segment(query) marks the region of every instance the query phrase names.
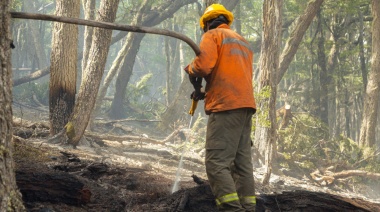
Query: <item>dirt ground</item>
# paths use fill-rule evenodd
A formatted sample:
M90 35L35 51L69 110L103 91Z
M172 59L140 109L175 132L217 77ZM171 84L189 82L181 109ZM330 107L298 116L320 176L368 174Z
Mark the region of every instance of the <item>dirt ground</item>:
M87 136L76 149L66 145L48 143L48 129L42 124L35 124L24 119L23 124L15 124L14 133L16 172L16 178L28 211L35 212L94 211L217 211L211 191L206 179L202 151L187 145L188 139L184 140L178 136L164 144L155 142L165 140L165 136L159 136L152 124L123 124L117 135L124 134L123 140L115 140L112 135L107 139L97 139L93 136ZM256 189L258 196L258 211L380 211L380 198L376 187L371 187L367 185L357 185L354 190L338 186L323 186L304 178L273 174L269 185L263 187L260 182L263 176L263 169L255 169ZM111 135L109 125L107 131L101 132L102 136ZM178 179L178 190L173 193L173 185ZM183 155L183 166L178 168L181 157ZM298 207L288 206L289 202Z

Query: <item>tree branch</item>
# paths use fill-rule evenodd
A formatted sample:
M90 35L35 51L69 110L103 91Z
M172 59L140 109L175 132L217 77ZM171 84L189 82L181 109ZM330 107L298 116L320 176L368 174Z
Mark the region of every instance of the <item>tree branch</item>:
M149 27L137 26L123 25L105 22L89 20L74 18L63 17L51 15L39 14L31 13L15 12L11 12L11 17L14 18L31 19L38 20L53 21L67 23L72 24L83 25L102 28L114 30L127 31L131 32L144 33L163 35L179 39L187 43L193 50L196 55L200 55L200 50L198 46L188 37L180 33L174 31L156 28Z

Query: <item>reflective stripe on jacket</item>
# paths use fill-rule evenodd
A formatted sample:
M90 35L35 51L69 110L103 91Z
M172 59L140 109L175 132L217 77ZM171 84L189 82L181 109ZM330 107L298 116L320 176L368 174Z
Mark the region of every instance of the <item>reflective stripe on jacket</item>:
M200 45L201 52L191 63L188 71L190 75L204 77L207 83L206 86L205 110L207 114L240 108L256 108L253 91L252 79L253 75L253 52L247 41L237 33L230 29L227 24L222 24L215 29L210 30L203 35Z

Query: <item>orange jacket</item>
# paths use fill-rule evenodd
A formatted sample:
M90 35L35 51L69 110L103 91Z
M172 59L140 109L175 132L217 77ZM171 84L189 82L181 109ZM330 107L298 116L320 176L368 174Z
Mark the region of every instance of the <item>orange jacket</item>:
M206 114L223 111L241 108L256 108L253 90L252 77L253 79L253 53L248 43L245 39L235 32L226 24L220 24L217 28L207 31L203 36L200 45L201 53L192 62L189 66L188 72L191 76L204 77L206 82L206 89L205 108Z

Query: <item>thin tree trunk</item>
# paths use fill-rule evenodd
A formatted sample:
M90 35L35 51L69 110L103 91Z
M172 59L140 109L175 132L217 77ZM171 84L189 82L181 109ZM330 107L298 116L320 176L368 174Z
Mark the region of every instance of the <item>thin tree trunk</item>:
M171 87L172 81L172 76L170 72L171 64L172 66L171 62L169 42L169 38L165 38L165 48L166 66L166 105L169 105L170 101L171 103L170 95L172 91L172 85Z
M360 15L359 34L358 40L359 46L359 51L360 65L363 82L363 87L365 92L368 83L368 79L367 74L368 76L366 65L364 47L364 25L363 14L362 14L359 9Z
M14 170L15 166L13 159L12 134L13 134L12 125L12 118L13 114L12 109L12 86L11 51L10 47L11 43L10 16L9 11L11 8L11 2L8 0L2 0L0 4L0 82L0 138L0 211L26 211L23 205L21 194L17 187Z
M68 121L73 110L75 104L77 68L78 25L55 22L52 41L51 64L50 69L49 102L49 106L50 134L53 135L61 131ZM56 14L59 16L78 18L80 13L80 5L79 1L56 0Z
M279 68L279 59L281 42L282 22L282 10L283 0L266 0L263 5L263 32L261 56L259 61L261 74L259 83L258 84L258 92L268 91L271 96L265 96L262 100L258 102L258 120L256 126L256 133L261 136L255 136L255 145L262 147L258 150L264 154L266 172L263 179L263 184L268 184L272 170L272 162L276 145L277 135L276 109L277 79L276 79ZM268 125L261 125L262 122L268 123ZM267 137L260 137L265 134Z
M374 147L376 143L375 142L377 119L379 106L380 84L380 0L372 0L372 14L373 18L372 29L372 57L371 59L372 63L371 70L369 76L368 83L364 98L364 107L363 116L360 134L359 145L369 147Z
M297 20L296 26L292 32L289 38L281 55L280 60L279 71L277 75L277 84L280 82L288 68L295 55L305 33L314 18L319 10L324 0L311 0L308 4L304 12Z
M328 108L327 107L328 112L328 118L327 116L328 122L329 134L330 138L337 136L336 131L337 133L337 119L336 115L337 115L336 109L337 105L336 100L337 102L336 95L337 91L336 90L337 82L334 78L335 68L337 64L337 60L339 53L339 47L337 42L337 38L341 36L337 34L335 36L333 31L333 33L331 36L330 41L332 42L332 46L329 53L327 60L327 76L328 80L326 81L324 86L326 86L328 91L327 92L327 98L326 96L328 103L327 102Z
M91 124L94 120L95 115L99 113L100 111L101 105L103 100L106 95L107 91L108 88L115 75L121 71L124 71L124 69L120 67L125 65L121 65L123 64L132 62L125 59L127 55L131 48L132 42L137 34L133 33L129 33L125 42L122 48L119 52L110 69L106 77L105 77L103 85L101 87L97 98L95 107L93 115L91 119ZM132 25L138 25L141 21L143 13L147 6L148 1L144 1L144 2L139 10L138 14L136 15L134 20L132 21Z
M46 67L48 64L48 58L45 53L44 49L43 44L44 43L42 39L39 31L38 22L36 21L28 21L28 30L30 31L31 37L33 41L32 45L33 45L32 49L34 50L38 65L37 67L40 68ZM33 1L24 1L25 7L28 8L32 9L33 12L35 7L33 4Z
M84 36L84 47L82 63L82 73L85 69L87 64L89 52L90 48L91 48L92 38L94 28L92 27L87 26L85 27ZM83 4L84 12L84 18L87 20L94 20L95 18L95 0L82 0Z
M178 89L178 88L182 81L182 79L180 75L184 72L180 66L180 61L179 56L180 58L179 46L180 42L178 40L167 38L165 38L165 45L168 44L165 47L167 62L167 74L166 78L167 82L166 88L167 94L166 93L167 104L165 105L170 105L170 104L173 100ZM174 23L170 23L168 27L174 31L180 31L178 24L183 24L181 23L176 23L175 18Z
M112 32L113 31L101 28L95 28L93 39L89 55L90 60L85 70L81 86L78 95L73 114L67 126L73 126L67 129L74 130L74 132L69 132L69 142L75 147L81 139L88 124L92 111L94 107L100 83L103 75L109 48L112 36ZM97 20L104 22L114 22L116 18L116 14L118 6L119 0L110 1L108 0L102 0L100 4L99 14Z
M124 63L117 77L115 86L115 93L108 116L112 119L121 119L126 117L125 113L126 107L125 109L124 104L126 97L126 89L131 76L132 76L133 67L135 62L136 56L140 46L142 40L145 36L145 34L139 34L134 36L133 37L132 44L124 60Z
M320 87L320 104L319 109L320 113L318 114L321 121L327 125L328 125L328 86L330 82L331 79L328 74L326 62L325 47L325 38L324 33L322 26L323 21L322 18L321 14L319 12L318 17L318 36L317 40L318 39L317 43L318 43L317 53L318 61L318 65L320 68L319 78L320 82L319 81Z

